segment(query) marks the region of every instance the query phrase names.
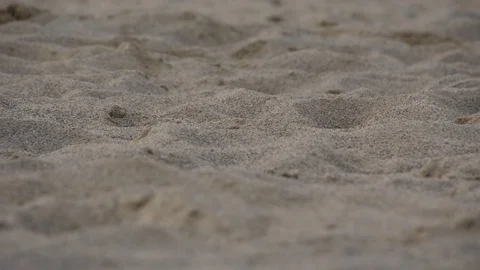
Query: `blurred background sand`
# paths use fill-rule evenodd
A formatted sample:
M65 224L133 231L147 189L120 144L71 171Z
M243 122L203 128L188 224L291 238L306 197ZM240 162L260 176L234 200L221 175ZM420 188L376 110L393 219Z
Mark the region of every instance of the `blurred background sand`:
M437 269L480 269L480 5L478 1L272 0L196 0L88 1L35 0L15 2L0 0L0 269Z

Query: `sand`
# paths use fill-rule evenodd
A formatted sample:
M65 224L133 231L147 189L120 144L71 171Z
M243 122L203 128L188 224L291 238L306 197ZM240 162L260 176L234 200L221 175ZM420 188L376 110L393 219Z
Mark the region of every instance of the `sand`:
M262 0L129 1L53 0L11 2L2 0L0 10L0 269L18 270L145 269L464 269L480 270L480 5L478 1L416 0L401 1L347 0Z

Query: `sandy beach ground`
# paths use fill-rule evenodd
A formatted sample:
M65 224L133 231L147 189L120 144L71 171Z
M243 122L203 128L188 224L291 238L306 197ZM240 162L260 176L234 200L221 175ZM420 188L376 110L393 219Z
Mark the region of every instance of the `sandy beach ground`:
M340 270L480 269L480 1L415 0L400 1L392 0L123 0L45 0L12 2L0 0L0 270L161 269L336 269Z

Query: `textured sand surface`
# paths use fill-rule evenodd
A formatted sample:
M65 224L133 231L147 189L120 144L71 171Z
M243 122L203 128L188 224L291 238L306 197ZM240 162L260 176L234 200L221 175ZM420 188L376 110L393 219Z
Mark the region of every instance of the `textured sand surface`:
M151 269L449 269L480 269L480 5L478 1L272 0L140 0L136 1L52 0L22 1L20 6L0 0L0 269L16 270Z

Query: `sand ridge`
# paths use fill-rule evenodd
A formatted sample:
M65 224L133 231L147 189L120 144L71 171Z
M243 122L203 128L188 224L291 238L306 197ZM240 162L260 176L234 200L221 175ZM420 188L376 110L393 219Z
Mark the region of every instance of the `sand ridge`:
M371 1L204 0L200 1L91 1L23 0L14 5L0 0L0 269L320 269L381 269L478 269L480 249L480 210L480 79L480 13L477 1Z

